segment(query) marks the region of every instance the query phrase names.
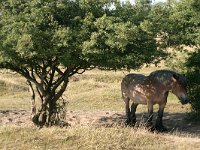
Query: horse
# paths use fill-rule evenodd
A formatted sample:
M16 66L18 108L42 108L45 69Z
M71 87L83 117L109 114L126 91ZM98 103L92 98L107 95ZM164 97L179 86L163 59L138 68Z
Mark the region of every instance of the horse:
M147 126L152 128L149 129L160 131L167 131L167 128L163 126L163 122L162 121L164 109L167 102L167 97L170 90L174 95L176 95L180 101L183 105L188 103L189 102L187 94L187 88L186 90L187 85L186 78L182 75L174 71L168 70L158 70L151 73L147 76L140 74L129 74L125 76L122 80L121 85L122 99L124 100L125 104L126 119L125 123L130 126L134 126L136 122L136 117L135 113L138 105L139 104L147 105L148 109L148 115ZM159 109L155 125L154 127L152 121L153 117L153 105L154 105L158 103L159 107ZM129 101L132 100L131 108L129 105Z

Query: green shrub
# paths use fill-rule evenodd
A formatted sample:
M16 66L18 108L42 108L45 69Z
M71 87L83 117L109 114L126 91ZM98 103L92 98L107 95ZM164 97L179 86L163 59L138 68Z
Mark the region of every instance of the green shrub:
M187 70L188 88L189 100L190 98L191 104L191 113L190 117L195 120L200 120L200 87L200 49L190 55L186 64Z

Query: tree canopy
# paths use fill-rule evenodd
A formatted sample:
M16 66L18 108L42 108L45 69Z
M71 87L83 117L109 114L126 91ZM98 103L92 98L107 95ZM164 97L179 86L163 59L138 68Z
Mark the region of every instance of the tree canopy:
M51 124L53 115L57 111L56 102L61 97L67 86L69 77L77 73L81 73L88 69L98 68L103 69L135 69L140 67L145 63L149 63L155 61L159 61L163 52L157 49L157 46L154 33L147 30L142 22L145 21L146 16L140 16L144 12L148 13L150 5L141 10L143 3L138 3L138 5L132 5L128 3L121 4L117 1L113 0L93 0L89 1L85 0L34 0L30 1L22 0L3 0L0 5L0 59L0 67L13 70L26 78L29 81L31 88L33 83L37 88L33 92L37 92L41 100L41 106L35 114L32 120L38 125Z
M151 12L150 13L149 18L153 24L153 28L155 32L159 33L160 32L165 33L165 42L167 42L167 46L179 46L184 44L185 45L191 46L196 44L194 40L195 39L197 39L198 33L199 20L197 17L196 11L193 8L193 0L183 0L179 1L175 0L171 1L171 0L164 3L158 3L154 5Z

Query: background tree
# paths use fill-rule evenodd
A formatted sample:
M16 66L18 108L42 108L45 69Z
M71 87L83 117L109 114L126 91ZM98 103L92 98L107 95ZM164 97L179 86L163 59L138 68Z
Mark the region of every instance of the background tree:
M165 33L163 39L166 43L167 48L168 47L173 46L181 46L182 44L190 46L195 44L194 40L192 39L195 39L197 35L196 31L198 26L197 20L195 20L196 13L192 8L191 4L194 0L185 0L179 1L175 0L171 0L164 3L158 3L154 5L151 12L150 13L149 17L151 21L153 24L154 31L157 33Z
M181 54L187 54L187 59L183 62L186 64L183 64L182 60L175 60L175 63L182 63L178 65L179 68L173 64L173 67L186 73L188 81L188 90L191 102L192 114L195 119L199 118L200 112L200 93L199 95L200 87L200 65L199 67L200 61L200 52L199 48L200 42L200 26L199 28L200 22L200 4L198 0L184 0L178 1L174 0L166 3L160 3L155 5L152 10L150 14L150 19L154 26L154 31L158 33L165 33L163 39L166 44L166 47L173 47L176 51L179 50L184 50L186 45L192 47L195 51L185 51Z
M52 0L45 1L41 0L25 1L27 0L3 0L0 5L1 12L0 31L0 67L12 70L18 73L27 79L32 91L33 97L37 93L41 101L39 108L33 107L33 122L39 126L56 124L59 120L59 112L58 103L69 82L70 77L77 73L82 73L86 70L95 68L116 70L117 69L133 69L141 67L145 63L149 63L160 59L162 52L157 50L155 38L152 34L150 34L140 26L142 19L134 22L117 15L119 2L112 0L93 0L89 1L85 0L60 0L56 1ZM127 9L127 6L121 6L120 10ZM134 5L128 7L135 7Z
M187 78L189 82L189 86L188 91L190 96L191 106L192 110L190 114L191 119L196 120L194 121L200 120L199 118L200 112L200 65L199 67L200 61L200 49L198 48L195 52L191 54L186 63L187 71Z
M192 119L197 120L199 121L200 111L200 46L200 24L200 2L197 0L193 0L191 4L192 8L195 12L195 16L194 16L193 20L196 25L196 30L195 35L196 35L193 41L195 44L195 48L196 50L192 53L190 55L187 62L186 61L187 73L187 77L189 81L189 91L191 103L192 108L191 117Z
M147 18L152 7L152 2L149 0L135 0L135 4L134 5L129 2L129 1L121 3L119 2L115 4L116 9L115 12L116 16L120 17L121 18L125 21L130 21L135 24L138 25L146 19L148 19Z
M181 66L183 66L182 70L186 73L188 81L188 88L189 98L191 102L192 117L196 117L195 118L196 121L199 117L200 113L200 97L199 93L200 89L199 83L200 85L200 65L199 67L200 61L200 52L199 48L200 40L200 26L199 28L200 22L200 15L199 10L200 6L198 1L194 0L183 0L175 3L171 10L172 10L169 16L169 22L170 30L166 33L169 33L168 37L168 41L169 45L174 46L176 46L176 49L180 47L183 51L185 48L185 46L189 46L193 48L195 50L191 51L188 51L189 56L186 60L185 64Z

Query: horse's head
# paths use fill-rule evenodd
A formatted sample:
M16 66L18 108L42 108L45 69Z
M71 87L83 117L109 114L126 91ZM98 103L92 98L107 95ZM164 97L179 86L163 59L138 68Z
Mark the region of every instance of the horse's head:
M189 102L187 94L187 90L186 88L187 86L186 79L185 77L180 75L181 74L173 74L171 78L172 80L172 85L171 83L172 89L172 93L176 95L179 99L180 101L183 105L188 103Z

